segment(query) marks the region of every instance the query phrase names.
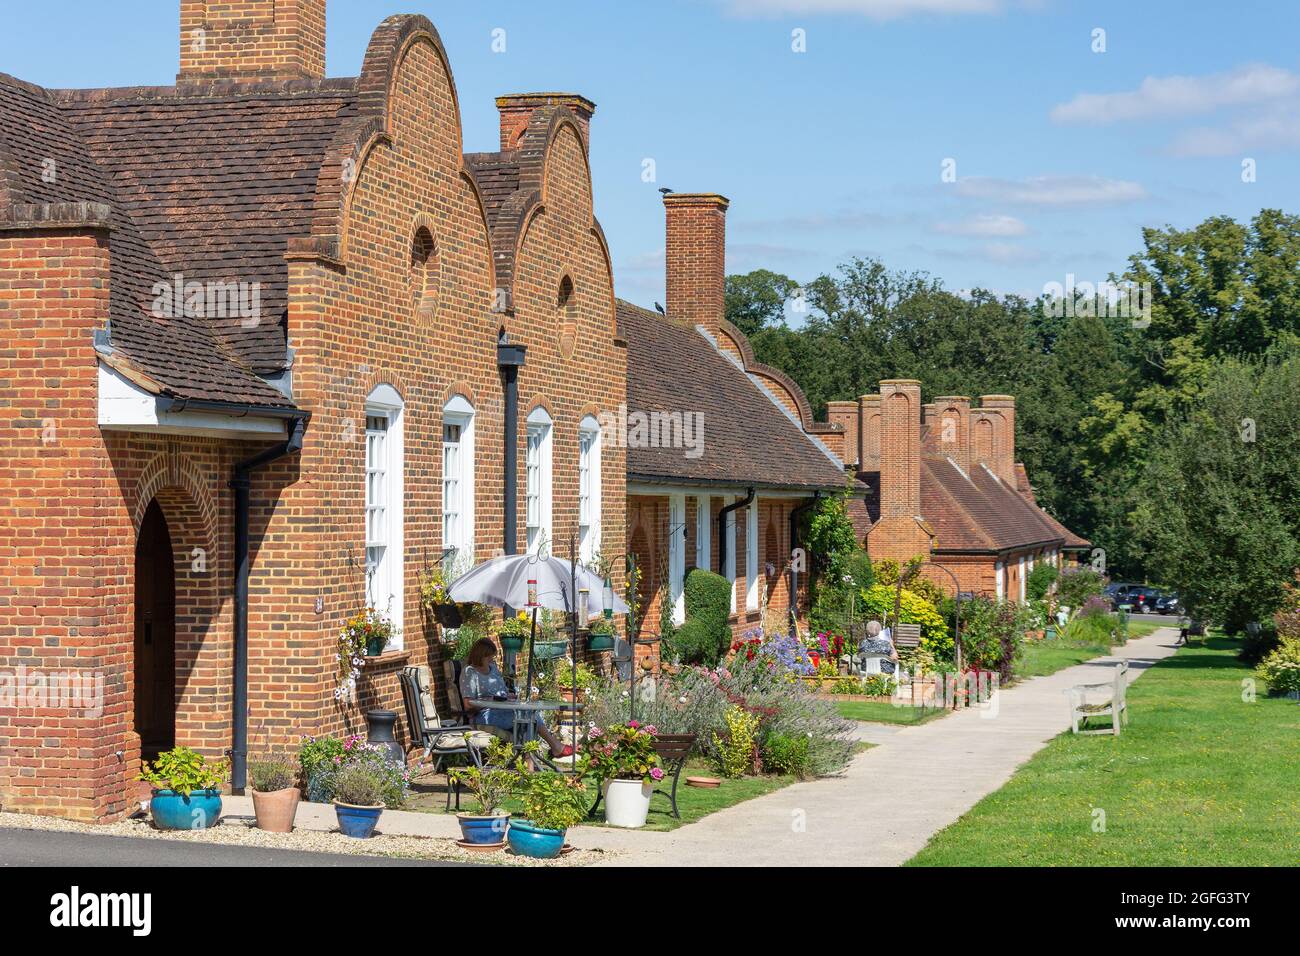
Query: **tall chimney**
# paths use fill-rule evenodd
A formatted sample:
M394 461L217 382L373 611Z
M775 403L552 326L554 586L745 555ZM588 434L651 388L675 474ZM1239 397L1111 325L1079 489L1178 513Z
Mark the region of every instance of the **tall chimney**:
M938 408L936 428L937 447L942 455L950 458L965 472L969 475L972 462L971 449L971 402L968 396L943 396L935 398L935 404Z
M841 425L844 429L842 460L846 466L856 468L858 461L858 419L858 401L829 401L827 405L827 418L829 423Z
M702 327L713 337L718 337L720 323L725 313L725 216L730 201L721 195L708 193L669 193L664 195L666 218L666 310L671 319Z
M881 428L880 433L880 518L868 533L868 550L874 558L891 558L901 562L929 552L929 536L920 523L920 463L921 385L917 380L898 379L881 381L880 387Z
M985 395L980 398L982 418L988 422L987 426L977 424L976 451L978 458L1000 479L1011 487L1016 487L1014 468L1015 454L1015 399L1010 395Z
M860 472L878 472L880 467L881 429L881 397L879 393L871 393L859 397L859 427L860 433L858 442L860 462L859 467Z
M325 76L326 0L181 0L180 70L177 82L195 82L222 79L262 80L319 79Z
M590 122L597 106L592 101L578 94L557 92L541 92L498 96L495 101L500 115L500 150L517 148L534 114L540 109L551 107L566 107L576 115L580 129L584 148L590 149Z

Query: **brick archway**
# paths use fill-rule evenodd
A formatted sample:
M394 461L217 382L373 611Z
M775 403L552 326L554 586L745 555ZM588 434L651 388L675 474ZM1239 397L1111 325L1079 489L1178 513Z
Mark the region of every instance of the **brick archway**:
M195 463L172 448L160 454L145 467L137 485L132 514L137 540L149 505L156 500L165 521L173 555L175 590L175 744L190 747L210 756L220 756L229 742L233 642L229 609L222 602L232 576L228 556L220 551L218 528L219 510L210 483ZM135 666L133 660L128 685L133 698L128 713L134 713Z

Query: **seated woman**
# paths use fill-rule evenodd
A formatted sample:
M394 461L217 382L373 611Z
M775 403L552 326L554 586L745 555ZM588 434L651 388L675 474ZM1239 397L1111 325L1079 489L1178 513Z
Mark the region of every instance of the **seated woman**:
M481 638L472 645L460 679L460 690L472 724L514 731L514 712L508 709L477 707L471 702L476 699L508 698L514 700L516 695L509 693L504 679L494 662L497 652L496 645L489 639ZM546 741L553 757L568 757L574 753L573 747L562 743L547 727L540 713L534 715L537 734Z

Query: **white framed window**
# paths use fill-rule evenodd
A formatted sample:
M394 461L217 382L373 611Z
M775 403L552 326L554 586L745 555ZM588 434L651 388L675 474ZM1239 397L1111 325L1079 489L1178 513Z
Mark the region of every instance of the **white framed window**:
M401 649L404 594L404 556L403 519L404 487L403 403L399 394L390 385L379 385L367 399L365 413L365 522L366 598L368 605L387 616L393 625L393 646Z
M1026 559L1024 555L1020 555L1018 565L1018 579L1019 601L1023 603L1026 599Z
M552 532L552 465L553 423L545 409L538 407L529 414L527 421L526 480L526 548L528 553L537 553L544 541L550 551Z
M711 560L712 500L710 496L701 496L696 499L696 550L695 567L711 571Z
M452 556L452 567L463 568L472 563L474 550L475 476L474 430L474 408L461 394L451 398L443 408L442 443L443 548L456 548L456 554Z
M668 551L669 595L672 623L679 625L685 621L684 583L685 571L685 533L686 523L684 494L673 494L668 496Z
M746 611L757 611L760 605L761 583L759 576L759 514L758 499L756 495L746 510Z
M581 562L591 562L600 550L601 536L602 485L601 478L601 429L596 417L586 416L581 423L579 430L579 553Z
M996 561L995 566L996 597L1000 601L1004 598L1006 589L1005 576L1005 564L1001 561Z
M736 588L736 523L735 510L727 512L725 524L726 558L722 572L725 577L731 582L730 611L733 615L737 611ZM724 505L730 505L734 503L734 496L727 496L724 500Z

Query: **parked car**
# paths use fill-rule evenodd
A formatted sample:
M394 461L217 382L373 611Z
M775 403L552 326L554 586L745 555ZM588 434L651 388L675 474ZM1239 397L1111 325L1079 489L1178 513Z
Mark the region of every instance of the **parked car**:
M1177 592L1164 592L1157 600L1155 606L1155 610L1157 614L1178 615L1182 615L1186 613L1186 609Z
M1122 605L1128 605L1134 613L1147 613L1153 610L1159 589L1153 587L1149 585L1135 584L1122 584L1115 586L1109 596L1113 608L1117 609Z

